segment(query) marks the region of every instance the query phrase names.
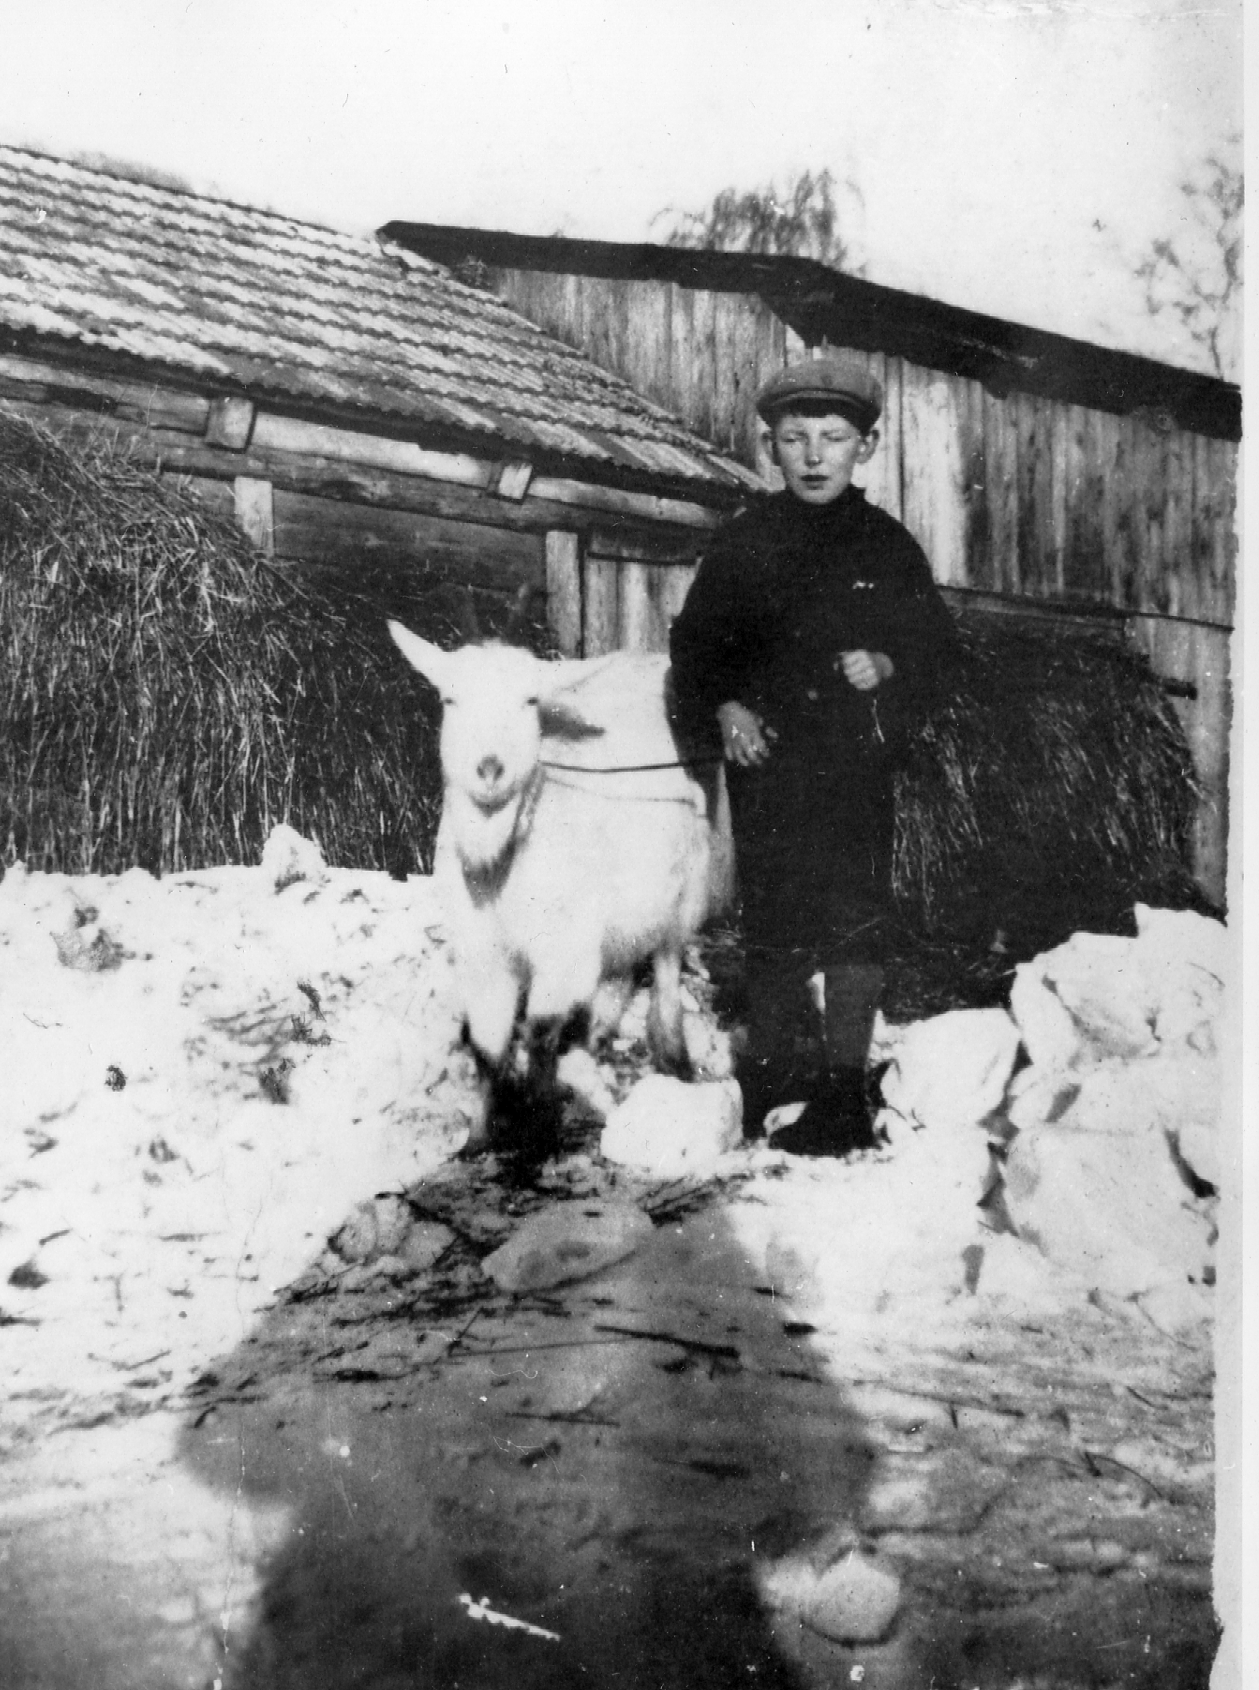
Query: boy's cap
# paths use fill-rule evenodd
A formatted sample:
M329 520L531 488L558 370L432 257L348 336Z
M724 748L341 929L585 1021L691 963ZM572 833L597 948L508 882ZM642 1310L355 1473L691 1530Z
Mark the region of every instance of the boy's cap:
M778 415L796 405L824 403L848 419L864 433L874 426L883 409L883 389L870 374L863 359L854 355L835 354L798 363L781 370L762 387L756 398L756 408L764 420L772 425Z

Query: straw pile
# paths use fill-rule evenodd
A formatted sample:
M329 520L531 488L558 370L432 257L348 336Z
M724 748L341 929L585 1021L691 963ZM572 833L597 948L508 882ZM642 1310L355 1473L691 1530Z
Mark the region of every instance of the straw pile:
M105 438L71 451L42 428L0 410L0 862L77 874L118 872L137 865L158 873L228 862L256 862L272 825L283 821L320 843L330 863L406 872L428 862L440 799L434 708L408 680L374 607L285 575L262 560L232 523L208 511L195 494L135 464Z
M70 452L45 430L0 411L0 858L73 873L116 872L136 864L157 872L257 859L273 823L284 821L320 843L330 863L405 872L429 865L440 802L435 701L411 681L383 632L384 614L396 615L446 645L464 637L456 588L414 590L398 572L287 575L262 561L231 522L208 511L192 493L136 465L105 440ZM894 885L908 935L934 943L988 941L999 927L1019 950L1057 942L1080 927L1125 932L1133 903L1195 904L1187 851L1196 795L1188 749L1169 701L1144 661L1108 642L1071 638L994 617L960 620L961 659L899 777Z
M1114 641L1017 624L1008 617L959 617L960 660L898 779L898 817L894 877L899 906L910 924L931 934L1004 931L1014 947L1054 943L1081 927L1127 932L1136 900L1174 906L1201 905L1190 872L1190 837L1197 795L1190 753L1173 707L1146 660Z

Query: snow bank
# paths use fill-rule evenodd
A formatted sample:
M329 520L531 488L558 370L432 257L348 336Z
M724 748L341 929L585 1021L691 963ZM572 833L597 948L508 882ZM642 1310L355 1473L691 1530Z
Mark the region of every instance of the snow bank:
M1227 966L1227 936L1221 924L1194 914L1136 908L1137 938L1081 934L1018 969L1010 1015L1001 1010L956 1011L883 1034L886 1149L840 1162L758 1157L767 1175L736 1206L739 1231L773 1292L792 1301L820 1329L927 1333L1013 1305L1054 1309L1095 1292L1142 1313L1166 1330L1183 1331L1210 1318L1221 1082L1217 1037Z
M0 1152L0 1306L7 1321L10 1395L32 1399L60 1384L85 1395L121 1383L177 1387L188 1368L238 1341L258 1311L306 1265L358 1201L414 1182L456 1148L469 1127L470 1090L451 1055L455 1031L437 909L428 880L328 869L314 845L278 829L260 868L226 867L158 880L139 870L111 878L29 874L19 864L0 883L0 1040L6 1072Z

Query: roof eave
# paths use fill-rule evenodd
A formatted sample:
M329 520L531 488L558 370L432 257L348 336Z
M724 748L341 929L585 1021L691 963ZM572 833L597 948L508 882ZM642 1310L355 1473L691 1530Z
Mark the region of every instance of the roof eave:
M514 438L507 432L471 429L370 407L303 396L264 383L244 381L224 372L211 374L66 337L0 325L0 351L66 367L68 374L76 367L133 384L160 386L212 399L226 397L243 398L276 414L414 442L425 448L453 450L496 460L529 462L538 476L561 476L593 485L689 502L728 512L747 499L753 489L734 477L691 477L654 471L633 462L597 460Z
M1188 431L1233 441L1241 437L1241 393L1233 383L1144 357L980 313L842 273L809 259L518 234L393 220L379 231L380 236L453 268L471 258L492 267L543 270L616 279L668 281L697 290L754 293L810 345L821 340L902 357L914 363L978 381L998 397L1015 390L1120 415L1142 413Z

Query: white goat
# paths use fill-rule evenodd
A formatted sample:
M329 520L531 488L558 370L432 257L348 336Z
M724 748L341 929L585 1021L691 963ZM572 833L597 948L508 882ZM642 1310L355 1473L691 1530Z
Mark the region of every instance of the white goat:
M666 705L667 658L620 653L584 661L546 662L519 648L491 643L445 652L392 621L389 630L408 661L441 692L444 799L434 862L450 929L458 989L471 1043L487 1065L501 1074L521 1003L536 1047L553 1058L561 1029L590 1014L601 981L623 979L647 957L653 961L654 985L647 1032L655 1061L674 1071L686 1070L679 972L683 948L705 919L730 900L734 861L720 767L680 762Z

